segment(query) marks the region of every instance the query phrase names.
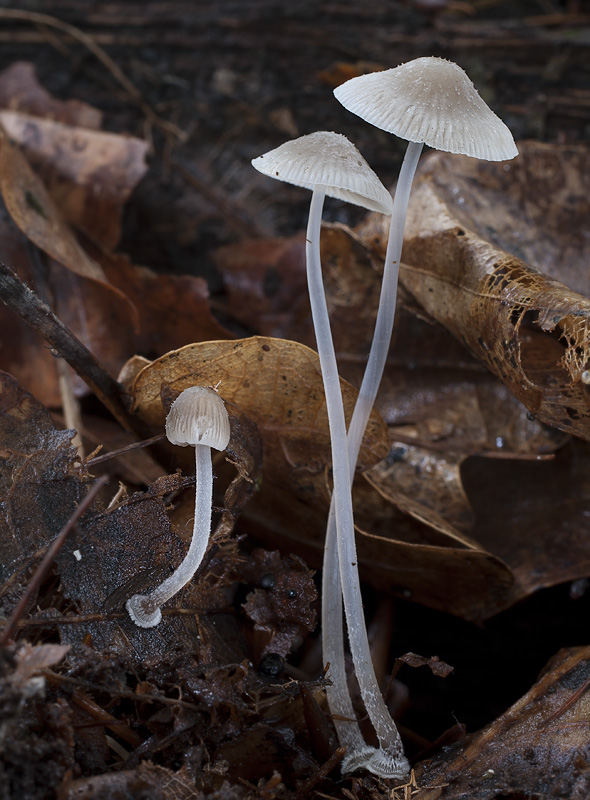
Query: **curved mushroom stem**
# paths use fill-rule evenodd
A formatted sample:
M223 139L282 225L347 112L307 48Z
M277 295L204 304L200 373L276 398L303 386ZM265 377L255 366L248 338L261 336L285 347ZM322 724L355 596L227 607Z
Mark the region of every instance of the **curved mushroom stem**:
M403 237L411 188L420 155L424 144L409 141L395 190L394 201L384 265L384 271L374 335L367 364L351 421L348 434L348 447L350 454L351 474L353 475L365 429L376 398L388 355L394 323L400 262L403 244Z
M372 663L363 611L356 553L348 452L342 396L321 271L320 249L321 215L325 193L322 187L317 187L312 195L306 245L307 275L313 321L324 387L331 439L333 474L333 499L337 536L331 540L331 551L324 569L324 631L333 629L339 621L332 618L330 608L340 609L340 592L338 585L342 586L350 646L357 679L366 709L384 745L379 752L366 745L356 723L336 721L341 742L347 747L347 763L355 768L366 767L375 760L384 763L379 774L390 776L406 775L407 768L397 730L382 698ZM331 673L335 683L330 691L329 700L332 713L352 721L355 717L346 682L343 645L339 652L333 649L329 633L324 635L324 659L330 661ZM340 571L340 582L334 575ZM337 538L338 556L335 548ZM335 587L338 595L333 594Z
M132 620L140 627L153 627L161 621L161 606L170 599L189 582L200 565L207 548L211 527L213 483L211 449L208 445L195 445L196 476L195 511L192 540L187 554L176 570L158 587L148 595L134 595L127 601L126 606Z
M384 273L374 336L367 365L348 432L347 443L349 467L349 479L352 483L363 436L377 393L387 358L393 328L403 236L411 187L423 144L409 142L396 189L384 268ZM333 686L327 693L332 714L355 720L344 670L344 640L342 628L342 586L339 571L335 562L337 549L335 491L329 513L324 552L322 601L322 619L331 621L322 628L324 659L330 663ZM402 778L409 770L399 735L380 694L371 695L371 709L363 693L366 710L375 728L380 744L379 752L370 747L364 762L359 749L354 747L354 741L362 737L357 723L335 722L339 738L348 751L342 765L343 772L351 772L361 766L382 777ZM347 736L352 738L352 747L347 742ZM357 679L361 680L357 669Z

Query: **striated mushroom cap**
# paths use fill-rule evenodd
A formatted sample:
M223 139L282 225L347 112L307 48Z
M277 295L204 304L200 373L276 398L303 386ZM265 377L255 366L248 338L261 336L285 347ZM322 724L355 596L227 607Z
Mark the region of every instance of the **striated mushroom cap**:
M511 132L482 99L464 70L455 63L436 57L421 57L394 68L353 78L335 89L334 94L344 107L375 126L409 141L422 142L436 149L492 161L513 159L518 153Z
M253 160L252 165L264 175L312 190L323 185L327 195L387 215L391 214L392 208L391 195L354 145L342 134L324 131L319 131L289 141Z
M228 414L223 400L215 390L209 387L201 386L194 386L186 389L179 395L173 403L166 419L166 436L172 444L183 446L207 445L221 451L225 450L229 442L230 436L230 427Z

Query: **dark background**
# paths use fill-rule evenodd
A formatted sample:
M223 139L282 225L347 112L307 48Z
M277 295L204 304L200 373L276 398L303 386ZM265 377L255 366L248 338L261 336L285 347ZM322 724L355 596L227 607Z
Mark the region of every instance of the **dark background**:
M590 9L580 0L383 0L330 2L261 0L158 2L94 2L90 0L23 0L0 3L0 12L21 14L21 19L0 18L0 69L21 58L35 63L40 81L59 99L80 98L102 109L105 129L150 138L152 168L130 204L122 247L138 262L160 269L184 272L199 271L199 257L211 247L248 237L294 232L304 225L308 193L266 180L252 169L249 160L290 138L322 129L340 131L353 140L386 185L394 182L405 144L348 114L332 96L334 86L356 73L391 67L415 57L433 55L453 59L466 70L489 105L507 122L516 139L531 138L554 142L573 142L587 139L590 131ZM137 89L139 101L131 96L87 47L59 28L40 24L26 13L43 13L80 28L108 53ZM147 117L139 104L146 103L163 119L177 126L180 136L167 132ZM329 203L327 216L353 222L357 210Z

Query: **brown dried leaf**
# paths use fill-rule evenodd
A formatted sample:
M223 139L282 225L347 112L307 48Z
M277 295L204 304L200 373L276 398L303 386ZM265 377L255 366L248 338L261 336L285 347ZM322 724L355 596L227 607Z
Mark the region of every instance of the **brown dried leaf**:
M244 325L263 335L284 338L299 338L291 335L298 322L307 321L310 313L305 268L305 236L299 235L295 237L246 241L218 248L210 254L223 279L228 298L227 313Z
M49 261L42 270L42 283L40 290L47 301L46 292L51 295L51 303L56 314L80 340L85 343L106 369L116 374L123 361L137 346L137 333L134 327L137 322L137 314L134 306L115 286L76 275L55 262ZM63 401L59 391L55 357L42 338L28 327L19 316L4 308L0 317L0 333L11 346L2 348L0 356L0 366L15 375L24 387L48 407L59 407ZM24 282L33 286L40 271L33 271L25 239L11 220L0 220L0 258L12 267ZM87 393L87 386L74 374L72 384L79 394Z
M70 100L64 101L53 98L41 85L37 79L34 65L29 62L19 61L12 64L0 73L0 107L12 111L55 120L66 124L95 129L100 128L102 120L102 112L79 100Z
M415 447L402 443L393 442L389 456L362 475L384 497L400 509L464 546L479 549L479 545L461 531L470 530L473 520L471 509L462 484L460 470L464 457L444 456L422 447Z
M211 311L207 283L203 278L187 275L159 274L150 269L132 264L125 255L101 253L92 247L91 251L104 270L108 280L126 296L138 311L138 330L134 340L124 351L119 347L119 369L122 357L126 358L134 351L153 358L158 357L172 349L191 343L214 339L234 339L233 335L216 320ZM115 328L111 333L111 347L115 347L119 332ZM107 316L107 307L102 313Z
M10 143L7 133L0 126L0 190L8 211L22 232L36 245L50 256L77 274L98 281L105 281L104 273L98 264L86 254L67 226L40 178L36 175L19 149Z
M159 275L148 269L132 265L125 256L107 255L92 247L92 251L111 283L96 282L70 272L54 262L48 264L44 276L55 313L89 348L108 371L116 375L130 354L138 352L154 357L182 344L202 339L233 337L214 319L209 306L209 295L205 280L190 276ZM0 316L0 332L12 345L1 350L0 367L14 374L23 386L49 407L59 407L61 403L54 357L44 341L27 327L16 315L5 309ZM0 259L12 267L27 284L34 286L36 274L32 271L24 237L11 220L0 220ZM73 384L77 394L86 394L87 386L74 375Z
M588 535L588 509L590 505L590 444L573 440L558 452L553 461L504 461L473 459L466 462L463 479L475 513L474 534L481 545L506 563L514 574L514 584L504 600L505 608L541 588L585 577L590 573L590 543Z
M570 270L584 270L588 251L587 186L583 187L578 169L587 162L588 152L584 147L566 148L532 145L533 160L527 160L527 144L523 146L524 171L509 165L510 176L516 171L514 199L506 186L506 165L499 164L474 167L471 159L436 153L425 159L413 189L406 228L401 281L429 315L441 323L509 387L515 396L541 421L586 439L590 438L590 392L580 379L590 359L589 300L556 280L553 263L548 276L498 246L509 217L512 234L506 238L506 247L512 247L518 229L525 243L538 235L538 220L547 218L546 235L553 238L552 253L558 248L566 251ZM563 211L552 210L570 190L567 208L574 204L581 227L576 233L571 221L563 225ZM527 185L528 201L524 209L517 203ZM484 207L488 212L478 224L475 220ZM539 250L530 246L527 252L535 258ZM475 232L483 227L488 234L483 238ZM495 191L487 198L489 185ZM539 266L548 267L546 258ZM506 196L507 209L501 205Z
M318 355L302 345L290 341L254 337L231 342L207 342L187 346L164 356L142 370L129 390L134 398L134 409L153 430L161 429L165 415L162 399L163 389L174 394L193 384L219 385L219 392L226 402L231 417L237 411L252 420L258 427L264 446L263 480L247 507L247 515L259 539L272 541L274 547L281 541L285 549L297 547L297 553L316 562L322 547L329 497L325 470L330 461L329 435ZM387 431L375 412L371 418L360 457L362 468L373 464L388 451ZM342 381L346 415L350 417L357 393ZM240 529L246 529L243 518Z
M402 662L414 668L428 666L433 674L439 677L446 677L454 671L454 668L445 662L440 660L437 656L427 658L411 652L403 655L397 658L395 662Z
M445 536L436 541L433 531L398 513L390 512L387 518L374 521L370 530L357 527L359 560L362 574L376 588L389 592L394 591L404 597L469 620L478 621L492 616L507 605L513 578L512 572L500 558L481 547L448 547L449 533L443 529Z
M8 135L22 150L31 166L40 177L64 220L84 233L94 242L107 250L113 250L119 242L123 209L132 191L148 169L145 160L149 143L137 138L68 125L49 119L42 119L11 111L0 111L0 123Z
M529 692L490 725L468 739L466 744L452 748L435 760L420 765L416 772L419 791L411 793L416 800L459 800L467 797L471 800L491 800L498 797L525 796L565 798L572 800L584 800L590 795L590 732L588 724L590 709L590 648L579 648L561 651L549 664L546 671Z
M392 437L410 445L427 447L442 457L463 455L526 456L553 452L567 440L567 435L537 421L502 383L470 356L451 334L436 324L428 324L398 305L392 351L376 405L381 414L390 426ZM360 370L354 369L354 383ZM353 379L352 370L345 373Z
M263 484L248 506L247 513L258 538L282 542L284 547L297 547L297 553L312 563L318 563L323 541L329 496L324 467L329 463L329 441L317 355L293 342L256 337L235 342L212 342L189 346L160 358L140 372L131 388L136 412L153 428L162 427L165 415L161 397L162 387L169 387L176 393L193 384L220 384L219 389L231 413L234 406L256 422L264 441ZM472 619L488 617L504 604L513 577L503 562L471 541L471 550L464 550L465 536L440 524L442 536L430 530L399 518L390 503L375 505L374 491L364 484L373 496L359 500L358 487L354 490L360 529L366 534L359 537L359 559L369 580L376 586L399 589L426 603ZM363 467L373 462L388 440L382 426L375 417L362 453ZM343 383L347 415L354 401L354 391ZM460 549L449 547L449 533L462 543Z
M10 679L12 684L17 687L24 688L28 681L39 671L53 666L57 664L63 659L70 649L69 645L63 645L51 644L32 646L26 642L17 652L16 657L16 668Z
M321 473L330 460L329 434L318 355L302 345L290 341L260 337L240 340L205 342L187 346L167 354L142 370L130 390L134 399L133 408L149 426L162 429L165 414L160 395L163 386L179 392L191 385L216 385L231 412L234 407L256 423L264 439L265 478L274 482L286 478L297 470L306 470L309 475ZM377 414L372 414L358 461L363 469L387 452L387 437L385 427ZM350 417L357 393L342 381L342 387L346 417Z

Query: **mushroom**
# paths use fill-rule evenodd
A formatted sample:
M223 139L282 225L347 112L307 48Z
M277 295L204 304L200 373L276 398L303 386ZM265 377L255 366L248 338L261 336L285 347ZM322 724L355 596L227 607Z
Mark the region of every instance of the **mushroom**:
M439 149L489 160L505 160L514 158L518 152L510 131L483 101L465 72L456 64L440 58L428 57L416 59L393 69L352 78L335 89L334 95L346 108L377 127L405 138L409 142L396 187L380 298L374 335L365 372L349 428L347 440L350 480L354 473L363 436L378 391L388 352L393 328L404 227L411 187L423 144ZM352 771L361 766L382 777L393 777L392 765L401 764L401 743L391 735L388 715L371 713L363 695L368 714L375 728L380 745L380 749L358 757L346 755L342 771ZM324 571L335 585L324 595L322 617L333 621L328 634L335 663L339 663L344 645L338 620L341 616L339 574L328 561L332 553L337 524L333 497L326 533ZM326 598L335 601L328 608Z
M212 387L194 386L184 390L174 401L166 418L166 436L173 445L195 446L196 476L195 509L192 540L185 558L173 573L148 595L136 594L127 601L126 607L132 620L140 627L154 627L161 621L161 606L170 599L190 581L201 562L207 547L211 526L213 482L211 448L222 451L228 446L230 435L230 423L224 401Z
M352 78L336 88L333 93L343 106L375 126L409 141L395 191L378 313L370 354L348 434L351 468L353 472L368 419L376 397L388 353L393 327L404 229L411 187L419 158L424 144L437 149L492 161L510 160L519 154L511 132L482 99L464 70L455 63L436 57L422 57L403 64L395 68Z
M326 194L388 215L392 208L390 195L355 147L343 135L330 132L317 132L288 142L253 161L253 166L267 176L307 188L313 191L308 222L306 252L308 285L312 315L324 387L331 439L333 474L332 514L334 521L333 535L326 541L324 554L322 605L323 661L329 662L332 685L328 690L328 700L340 742L347 750L344 768L349 771L374 763L378 765L374 771L383 776L401 778L409 771L397 730L382 697L372 664L363 610L357 563L351 491L351 480L342 397L322 278L319 246L323 203ZM366 744L356 721L346 679L342 625L342 598L344 602L350 647L358 683L367 712L377 731L381 746L378 751Z

